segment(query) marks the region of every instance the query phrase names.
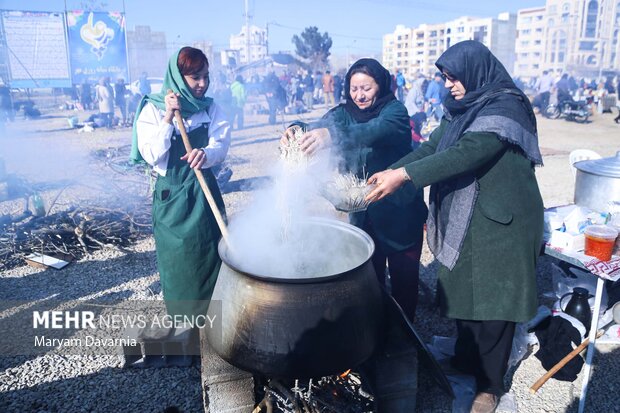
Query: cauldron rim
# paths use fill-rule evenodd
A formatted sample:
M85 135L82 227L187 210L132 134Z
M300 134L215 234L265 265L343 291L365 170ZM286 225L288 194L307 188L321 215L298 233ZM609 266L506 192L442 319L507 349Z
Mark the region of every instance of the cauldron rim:
M312 217L304 221L318 223L324 225L330 225L335 227L339 227L352 233L364 240L367 243L369 252L367 256L364 260L360 260L360 264L354 267L328 275L318 277L298 278L285 278L255 274L241 269L230 260L228 254L228 248L224 238L220 240L218 246L218 253L222 261L233 270L243 275L257 280L269 282L291 284L312 284L325 282L342 277L358 269L367 263L374 253L375 249L375 245L373 240L366 232L355 226L335 219L316 217Z

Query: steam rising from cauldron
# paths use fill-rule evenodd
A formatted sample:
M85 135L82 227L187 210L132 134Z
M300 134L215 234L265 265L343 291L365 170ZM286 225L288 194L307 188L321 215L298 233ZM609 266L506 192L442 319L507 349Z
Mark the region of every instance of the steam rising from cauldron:
M256 192L255 197L248 207L233 218L229 228L232 249L228 252L231 263L241 270L258 275L279 278L315 278L346 271L360 264L369 257L365 256L360 263L360 253L355 251L356 246L351 244L351 237L327 225L316 225L309 221L310 217L319 215L335 217L335 213L332 207L325 208L323 213L317 211L317 202L328 205L319 195L320 188L333 177L335 161L324 154L319 154L311 163L293 164L281 159L272 172L273 185Z

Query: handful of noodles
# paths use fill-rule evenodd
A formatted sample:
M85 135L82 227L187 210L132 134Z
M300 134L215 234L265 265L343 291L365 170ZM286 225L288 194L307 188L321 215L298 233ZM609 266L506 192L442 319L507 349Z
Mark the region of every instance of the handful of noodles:
M294 135L293 139L288 139L286 144L280 146L280 158L289 164L297 166L304 166L308 164L309 156L302 151L300 143L301 138L305 132L302 128L298 126L294 126Z
M327 200L333 204L336 209L342 212L350 213L363 211L367 209L369 202L365 200L366 195L375 187L374 183L368 186L366 176L362 179L358 178L355 174L351 173L336 176L334 180L327 183L321 190L322 194Z

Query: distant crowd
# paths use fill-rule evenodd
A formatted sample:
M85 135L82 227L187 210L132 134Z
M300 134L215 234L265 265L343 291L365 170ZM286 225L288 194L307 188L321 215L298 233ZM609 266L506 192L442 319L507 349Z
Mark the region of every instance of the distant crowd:
M72 105L79 110L98 110L97 114L92 115L86 122L92 123L94 127L104 127L108 128L132 126L134 117L140 101L144 95L151 93L151 84L145 71L140 77L137 84L138 91L131 91L123 78L118 78L112 85L110 77L102 77L97 84L93 86L87 81L73 87L70 92L71 100L65 104L68 110Z
M333 73L329 70L309 70L300 68L295 73L285 69L278 76L273 69L263 76L254 74L246 78L241 74L233 75L220 72L214 76L209 92L228 114L231 124L238 129L245 128L244 113L268 114L268 124L275 124L277 114L301 114L314 110L317 105L329 108L336 106L344 99L344 70ZM64 91L70 98L65 104L65 108L97 112L83 122L96 127L131 127L139 103L143 96L160 90L152 90L148 75L145 71L135 83L129 86L122 77L112 83L110 77L103 77L94 85L87 81ZM533 107L544 115L550 104L567 100L586 101L594 106L599 105L604 96L616 96L619 88L620 76L597 79L576 78L567 73L553 75L550 71L543 71L540 77L525 82L519 78L513 78L514 83L531 98ZM442 103L447 93L441 73L437 71L431 78L420 72L408 77L399 70L391 75L391 87L394 94L406 107L411 118L412 134L414 143L423 141L425 133L422 129L427 125L436 126L444 112ZM15 113L22 109L25 117L33 118L41 115L31 100L16 102L12 101L10 90L6 85L0 83L0 123L14 119ZM248 96L265 95L266 106L259 101L248 106ZM603 107L602 111L611 111L610 107ZM620 122L620 115L615 121Z
M231 121L236 119L236 126L239 130L244 127L243 115L248 95L264 95L267 102L267 109L258 104L250 108L251 113L267 113L269 124L276 124L276 113L299 114L313 110L316 105L334 106L342 101L343 95L344 81L343 72L332 74L330 70L318 71L300 69L294 74L285 69L279 77L273 69L261 78L257 73L245 80L242 75L236 75L232 83L226 74L219 72L214 87L214 96L217 102L231 114Z
M248 111L254 114L263 113L268 114L268 122L275 125L277 113L302 114L313 110L318 106L329 108L336 106L344 99L344 70L333 73L329 70L308 70L300 69L294 73L285 70L278 76L272 69L263 78L256 74L245 80L242 75L236 75L232 81L226 74L220 72L216 78L213 93L216 100L230 115L230 122L238 129L244 129L244 112ZM439 72L431 79L420 73L413 79L407 80L401 71L391 75L391 90L399 100L405 104L412 120L414 138L420 135L420 129L429 116L438 121L443 115L442 102L447 92ZM247 109L246 105L248 96L262 94L266 97L267 109L258 103Z
M535 96L532 102L533 106L538 109L540 113L545 114L549 105L557 102L572 101L585 101L599 108L600 112L611 112L611 108L607 105L603 105L603 99L608 96L617 97L617 93L620 88L620 76L616 76L615 82L613 77L609 76L597 80L583 78L577 79L568 73L564 73L554 76L550 71L543 71L541 76L537 79L533 79L527 84L516 84L523 89L528 89L535 92ZM619 118L615 118L617 123Z

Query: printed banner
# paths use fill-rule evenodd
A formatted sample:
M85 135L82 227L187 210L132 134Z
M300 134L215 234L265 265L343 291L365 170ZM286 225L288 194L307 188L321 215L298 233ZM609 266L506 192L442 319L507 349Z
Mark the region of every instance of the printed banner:
M63 13L46 12L2 11L2 25L4 29L7 49L10 76L9 80L11 87L20 88L71 87L64 18Z
M96 83L103 77L109 77L113 84L118 77L128 81L128 70L126 46L126 30L124 14L119 12L97 12L69 11L67 15L67 24L69 43L69 52L71 67L71 78L73 84L81 84L85 82Z

